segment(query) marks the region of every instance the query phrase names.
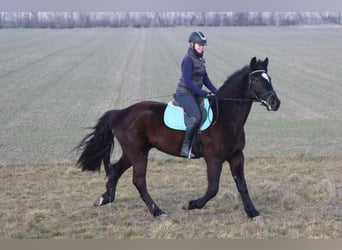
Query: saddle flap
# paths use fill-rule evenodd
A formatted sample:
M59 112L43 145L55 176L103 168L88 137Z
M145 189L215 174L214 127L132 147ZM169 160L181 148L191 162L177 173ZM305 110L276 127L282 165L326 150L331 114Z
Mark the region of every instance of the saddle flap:
M185 130L186 128L185 121L185 117L184 116L186 115L182 107L174 105L173 101L169 101L167 105L164 112L164 122L167 127L178 130ZM202 123L200 127L200 130L204 130L208 128L213 120L213 113L208 100L206 97L204 100L204 109L206 112L206 118Z

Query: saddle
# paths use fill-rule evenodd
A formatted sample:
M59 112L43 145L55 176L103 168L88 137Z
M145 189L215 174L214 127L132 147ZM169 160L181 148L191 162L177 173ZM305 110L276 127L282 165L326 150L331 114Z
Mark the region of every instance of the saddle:
M167 105L164 112L164 122L166 126L172 129L185 131L186 129L186 125L185 123L188 116L184 111L182 107L178 105L179 104L174 101L170 101ZM213 120L213 114L212 109L207 98L205 98L202 106L201 104L200 106L202 114L202 121L200 126L199 127L200 130L203 131L208 128Z

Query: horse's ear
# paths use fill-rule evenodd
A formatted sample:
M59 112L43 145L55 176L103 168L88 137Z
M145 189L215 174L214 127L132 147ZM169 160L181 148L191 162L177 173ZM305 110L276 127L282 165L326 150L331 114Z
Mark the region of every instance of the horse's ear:
M255 67L254 66L256 65L256 57L253 57L250 62L250 67L251 69Z
M263 63L264 63L265 68L267 68L269 60L268 61L268 57L266 57Z

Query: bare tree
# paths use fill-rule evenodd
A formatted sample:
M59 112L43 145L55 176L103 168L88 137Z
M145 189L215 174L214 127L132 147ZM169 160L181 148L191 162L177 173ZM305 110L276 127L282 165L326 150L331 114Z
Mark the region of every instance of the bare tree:
M71 28L80 27L84 28L97 27L155 27L190 26L234 26L261 25L306 25L333 24L337 25L342 24L341 11L337 12L0 12L0 28Z
M247 26L249 23L248 17L248 13L246 12L236 12L234 13L233 13L232 17L234 27L235 26Z

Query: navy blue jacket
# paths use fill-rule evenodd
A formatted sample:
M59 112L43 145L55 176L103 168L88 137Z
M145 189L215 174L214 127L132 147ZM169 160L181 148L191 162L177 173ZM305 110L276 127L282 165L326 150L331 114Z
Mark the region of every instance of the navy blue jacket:
M188 52L182 60L181 69L182 74L178 84L176 92L179 93L189 93L197 95L202 97L206 97L207 92L201 89L204 84L211 92L215 93L218 91L211 82L208 76L205 65L205 61L203 57L191 48L189 47Z

